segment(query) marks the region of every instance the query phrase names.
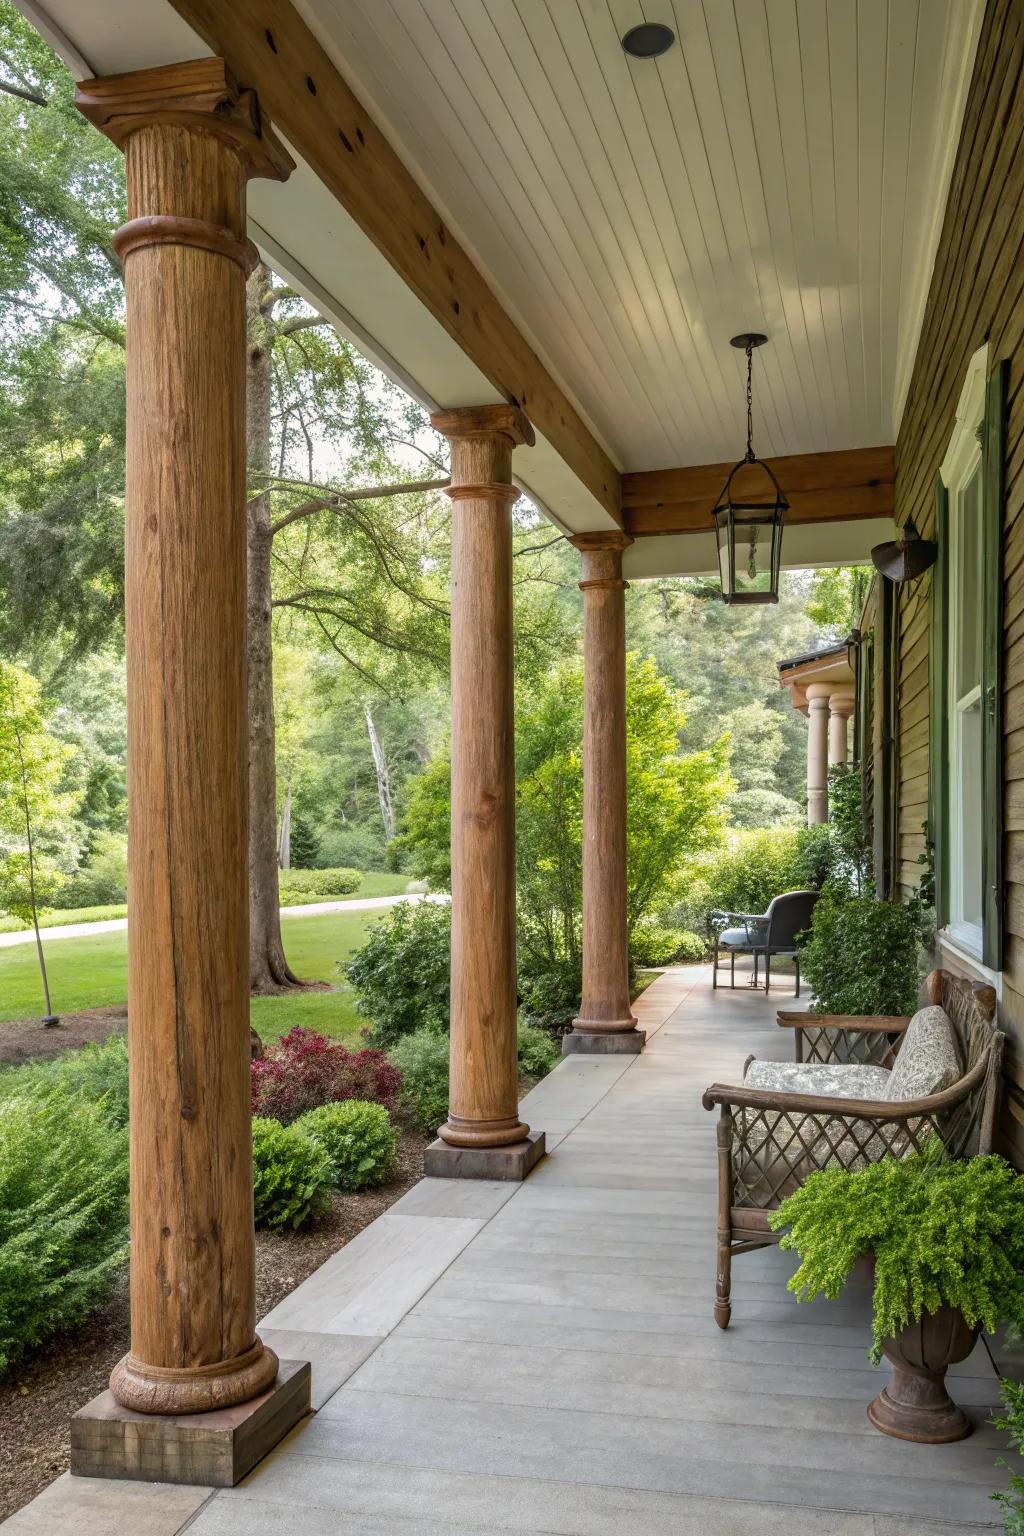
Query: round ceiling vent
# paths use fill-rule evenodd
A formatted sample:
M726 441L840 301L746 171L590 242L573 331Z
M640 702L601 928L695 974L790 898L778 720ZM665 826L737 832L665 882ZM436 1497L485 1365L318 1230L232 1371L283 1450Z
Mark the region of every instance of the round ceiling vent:
M665 53L675 41L675 34L671 28L661 23L642 23L631 28L622 38L622 46L625 52L632 57L640 59L655 58Z

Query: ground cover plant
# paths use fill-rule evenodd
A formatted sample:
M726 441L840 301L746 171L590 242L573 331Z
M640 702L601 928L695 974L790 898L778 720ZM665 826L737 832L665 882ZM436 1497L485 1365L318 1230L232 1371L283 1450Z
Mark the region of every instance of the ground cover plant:
M979 1325L992 1332L1004 1321L1019 1330L1024 1326L1024 1177L997 1155L949 1160L936 1136L921 1153L885 1158L859 1171L837 1168L816 1172L768 1218L774 1231L786 1229L780 1246L797 1251L801 1261L788 1286L800 1299L837 1298L858 1259L873 1252L875 1262L871 1359L878 1364L884 1339L897 1335L907 1324L944 1305L960 1308L969 1326Z

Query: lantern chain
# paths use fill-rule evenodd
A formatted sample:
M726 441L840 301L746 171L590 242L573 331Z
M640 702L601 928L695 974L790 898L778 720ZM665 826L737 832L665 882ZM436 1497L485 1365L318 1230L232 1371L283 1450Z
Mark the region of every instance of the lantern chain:
M746 397L747 411L747 439L745 459L747 463L754 462L755 456L752 445L753 429L752 402L752 362L753 344L748 340L746 346L747 372Z

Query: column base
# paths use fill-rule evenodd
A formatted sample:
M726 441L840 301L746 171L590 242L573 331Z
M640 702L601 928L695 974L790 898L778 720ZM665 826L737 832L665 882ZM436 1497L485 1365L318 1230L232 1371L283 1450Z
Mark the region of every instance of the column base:
M504 1146L488 1147L458 1147L438 1138L426 1150L424 1158L424 1175L429 1177L516 1181L522 1181L546 1153L544 1131L531 1131L524 1140Z
M202 1413L175 1416L136 1412L120 1405L108 1389L72 1416L70 1468L72 1475L217 1487L234 1487L310 1410L310 1365L307 1361L280 1361L277 1377L266 1392L246 1403Z
M564 1055L575 1054L611 1055L618 1054L640 1054L645 1046L646 1031L636 1028L612 1032L595 1032L574 1028L562 1038L562 1051Z

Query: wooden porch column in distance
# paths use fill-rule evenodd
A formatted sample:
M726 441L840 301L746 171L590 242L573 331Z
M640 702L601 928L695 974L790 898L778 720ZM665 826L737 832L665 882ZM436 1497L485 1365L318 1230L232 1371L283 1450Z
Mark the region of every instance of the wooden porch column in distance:
M849 755L849 730L848 723L855 706L854 693L847 691L836 690L831 693L829 701L828 750L828 766L847 764Z
M239 91L222 60L214 58L80 83L76 105L125 152L129 220L112 239L125 268L127 401L126 563L129 849L128 979L131 1117L131 1348L110 1377L117 1405L144 1415L188 1415L279 1399L278 1360L255 1333L255 1280L249 1070L247 846L245 414L245 281L258 255L246 236L246 183L249 176L288 177L292 160L259 117L253 93ZM107 1437L116 1408L79 1426L77 1471L209 1481L189 1452L153 1451L151 1431L128 1426L120 1453Z
M533 429L519 408L501 405L444 411L431 416L433 427L448 438L451 452L452 552L451 685L452 697L451 849L452 885L451 1009L449 1118L425 1156L425 1172L431 1176L521 1179L544 1153L544 1137L521 1122L518 1114L515 823L511 509L519 494L511 481L512 447L534 442Z
M807 825L819 824L828 821L828 797L827 782L830 685L823 683L810 683L806 689L808 720L807 774Z
M625 600L626 583L622 577L622 552L633 540L615 530L577 535L572 541L583 556L584 631L583 848L583 986L580 1013L563 1042L564 1053L636 1053L642 1050L646 1032L639 1030L630 1005L627 905Z

